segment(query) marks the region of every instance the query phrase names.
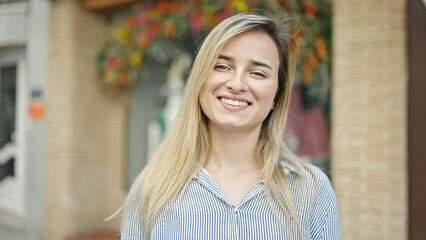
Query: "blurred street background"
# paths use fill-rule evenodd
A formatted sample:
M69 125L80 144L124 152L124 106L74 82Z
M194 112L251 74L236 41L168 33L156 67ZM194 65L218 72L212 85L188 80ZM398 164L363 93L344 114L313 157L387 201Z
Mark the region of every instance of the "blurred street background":
M149 160L177 113L188 73L198 48L209 31L222 20L234 14L255 10L289 16L299 21L300 31L294 36L300 51L287 128L283 135L284 142L301 158L322 168L330 178L337 196L343 239L348 240L407 240L426 240L426 67L426 1L422 0L193 0L0 0L0 240L70 240L119 239L120 216L108 221L103 220L120 208L135 177Z

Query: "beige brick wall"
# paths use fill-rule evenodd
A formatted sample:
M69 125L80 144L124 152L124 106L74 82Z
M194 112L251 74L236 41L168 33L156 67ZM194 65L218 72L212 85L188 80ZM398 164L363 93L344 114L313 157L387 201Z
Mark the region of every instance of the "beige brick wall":
M125 196L124 182L126 125L127 121L126 117L127 111L123 103L111 100L101 91L96 79L96 56L109 38L109 30L103 16L82 9L81 1L69 0L51 2L49 61L49 74L47 94L47 101L46 202L45 239L59 240L80 233L107 229L118 230L119 221L107 222L101 221L119 207Z
M359 239L407 239L408 200L407 191L407 82L406 31L406 0L347 0L343 1L335 0L333 4L333 44L332 129L332 160L333 182L338 200L343 236L344 240Z

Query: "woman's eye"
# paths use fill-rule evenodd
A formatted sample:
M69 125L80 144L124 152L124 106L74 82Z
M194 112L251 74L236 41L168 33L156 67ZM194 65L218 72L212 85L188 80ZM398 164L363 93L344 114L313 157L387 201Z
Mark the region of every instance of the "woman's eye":
M261 72L253 72L252 74L258 77L266 78L265 77L267 76Z
M228 67L227 67L223 65L216 65L214 68L214 69L219 70L228 70Z

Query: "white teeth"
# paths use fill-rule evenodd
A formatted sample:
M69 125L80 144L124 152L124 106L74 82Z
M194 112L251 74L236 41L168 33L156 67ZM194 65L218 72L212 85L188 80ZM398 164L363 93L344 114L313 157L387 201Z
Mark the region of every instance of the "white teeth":
M248 104L248 102L243 101L233 100L225 98L220 98L221 101L227 104L235 106L247 106Z

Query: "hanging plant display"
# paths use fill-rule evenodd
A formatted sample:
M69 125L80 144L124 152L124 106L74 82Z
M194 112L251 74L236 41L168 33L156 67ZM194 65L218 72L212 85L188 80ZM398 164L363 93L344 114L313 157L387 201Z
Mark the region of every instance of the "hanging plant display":
M330 5L329 0L229 0L203 1L199 0L179 1L164 0L162 1L145 1L140 11L129 17L126 22L113 31L113 40L102 51L98 57L98 70L100 74L100 82L109 95L116 96L130 93L138 81L143 71L147 71L144 67L144 59L148 56L160 61L167 61L182 53L182 49L179 43L189 38L198 38L201 34L206 33L223 20L235 14L249 11L266 11L277 8L299 20L301 29L296 38L300 50L296 76L297 81L305 86L307 97L320 104L324 103L328 93L330 79L329 75L330 69L329 53L330 43Z

